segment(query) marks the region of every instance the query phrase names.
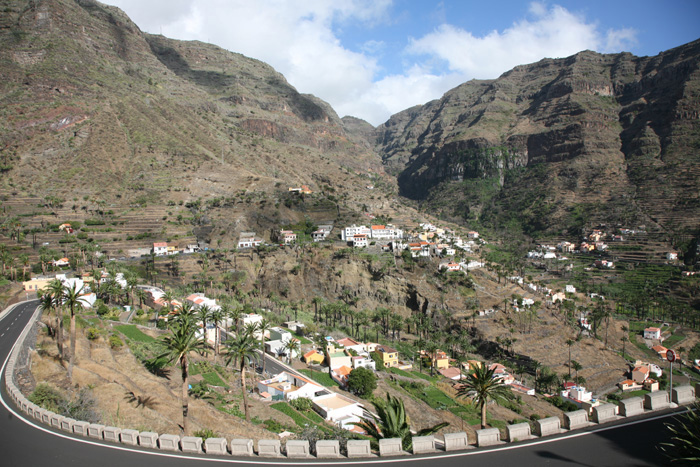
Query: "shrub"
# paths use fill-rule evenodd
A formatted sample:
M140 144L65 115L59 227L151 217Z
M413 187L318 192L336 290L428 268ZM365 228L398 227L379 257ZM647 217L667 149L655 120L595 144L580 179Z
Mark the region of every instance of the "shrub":
M304 397L300 397L290 401L290 405L300 412L305 412L311 410L312 407L312 403L311 399Z
M91 327L86 330L86 335L87 339L92 341L98 339L100 333L98 329L94 327Z
M208 429L202 429L194 431L193 435L196 437L200 437L204 441L209 438L215 438L219 437L217 433L216 434L213 430L206 428Z
M119 348L123 346L123 341L116 335L111 335L109 338L109 344L112 349L114 349Z
M35 404L45 409L55 412L59 412L59 406L65 402L65 397L57 390L53 388L46 383L39 383L28 399Z

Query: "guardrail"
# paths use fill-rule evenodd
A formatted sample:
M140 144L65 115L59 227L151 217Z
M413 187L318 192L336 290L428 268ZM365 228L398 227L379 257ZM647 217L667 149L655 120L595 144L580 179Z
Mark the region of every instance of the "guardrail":
M443 451L448 452L472 449L476 447L492 446L549 436L670 408L672 403L679 405L692 404L700 391L700 382L695 387L683 386L674 388L670 400L667 392L660 391L648 394L644 398L634 397L620 401L618 405L606 403L593 408L591 421L584 410L565 413L565 427L561 427L561 420L556 416L535 421L534 435L528 422L506 426L506 440L501 440L500 431L494 428L477 430L475 443L470 443L466 432L446 433L440 449L433 435L413 437L412 453L403 451L401 438L380 439L378 453L372 452L369 440L348 440L345 454L341 453L339 440L318 440L313 447L308 440L287 440L284 446L279 439L258 441L257 447L252 439L203 438L168 434L161 434L89 423L62 416L44 409L29 401L14 384L15 368L19 354L30 331L42 311L38 308L22 332L8 360L5 372L6 391L20 410L37 421L49 426L75 435L122 444L165 451L226 456L299 459L360 458L394 456L410 454L425 454Z

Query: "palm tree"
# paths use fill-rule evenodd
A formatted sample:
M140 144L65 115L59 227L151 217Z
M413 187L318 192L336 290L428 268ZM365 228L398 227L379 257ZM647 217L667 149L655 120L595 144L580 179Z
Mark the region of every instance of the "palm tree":
M53 301L53 306L56 311L56 323L57 343L59 354L59 359L64 360L63 337L63 318L62 313L64 288L63 284L59 279L54 279L49 283L45 292L51 296Z
M210 317L212 309L208 305L204 304L196 310L196 314L197 318L201 323L205 344L207 339L207 323Z
M573 368L575 372L575 376L574 380L575 382L578 378L578 371L582 369L583 368L581 364L578 362L574 360L575 361L571 361L571 368Z
M486 427L487 421L487 415L486 406L489 400L494 400L497 402L502 402L513 397L509 387L503 383L502 378L493 378L495 369L489 369L484 362L470 370L457 393L458 396L466 397L470 397L475 404L481 408L481 425L482 429Z
M244 406L244 410L246 421L250 421L249 411L247 401L247 393L245 372L246 364L254 360L257 355L256 349L258 344L252 336L246 333L240 333L235 338L226 342L228 359L227 366L233 362L238 362L241 375L241 387Z
M181 367L182 385L182 403L183 423L182 428L185 435L189 433L188 426L188 360L189 353L196 352L202 354L206 354L207 350L203 340L197 336L197 327L193 320L187 319L182 320L177 320L176 324L171 328L171 335L164 336L161 343L165 350L157 359L166 359L170 363L177 361Z
M263 356L263 360L262 364L263 366L262 371L264 375L266 369L265 348L265 333L271 329L272 324L268 319L263 319L257 323L257 330L261 335L261 349Z
M220 324L223 322L225 316L223 308L218 308L212 310L210 314L210 318L215 330L215 343L214 347L215 353L215 363L217 357L219 353L219 344L220 340L219 329Z
M412 437L410 423L402 400L387 393L385 402L379 399L373 402L377 416L370 413L359 422L353 424L365 430L366 433L373 438L373 444L377 445L380 439L389 438L400 438L402 441L402 446L404 450L410 450L412 445ZM417 436L423 436L431 434L449 425L449 423L444 422L432 427L421 430L417 433Z
M298 354L300 351L300 341L295 338L291 338L285 345L285 349L288 354L288 363L291 367L292 363L293 354Z
M569 379L571 376L571 348L575 342L575 341L571 339L567 339L566 342L567 347L568 345L569 355L569 359L568 357L569 365L568 363L569 371Z
M75 311L83 308L84 303L81 297L83 290L83 285L78 289L77 285L75 282L71 287L65 286L63 294L64 303L70 310L70 356L68 372L68 377L72 384L72 375L75 358L76 336L76 320Z

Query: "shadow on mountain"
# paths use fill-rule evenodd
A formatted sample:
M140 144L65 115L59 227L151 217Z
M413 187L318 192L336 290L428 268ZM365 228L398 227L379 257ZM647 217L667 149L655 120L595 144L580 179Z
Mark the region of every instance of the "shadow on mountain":
M235 77L222 72L199 70L193 70L188 63L178 51L173 48L162 43L157 36L152 36L146 35L146 40L156 58L179 77L211 90L220 90L235 84Z

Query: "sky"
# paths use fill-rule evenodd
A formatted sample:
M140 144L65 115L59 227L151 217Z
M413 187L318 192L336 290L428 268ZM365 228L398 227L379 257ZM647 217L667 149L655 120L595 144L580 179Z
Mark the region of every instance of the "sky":
M183 40L200 40L266 62L280 72L299 92L313 94L330 103L340 116L351 115L365 120L376 126L384 122L394 113L439 98L450 89L472 79L494 79L517 65L531 63L547 58L567 57L583 50L611 53L627 51L639 56L650 56L700 38L700 0L586 0L535 1L489 0L175 0L101 0L123 10L143 31Z

